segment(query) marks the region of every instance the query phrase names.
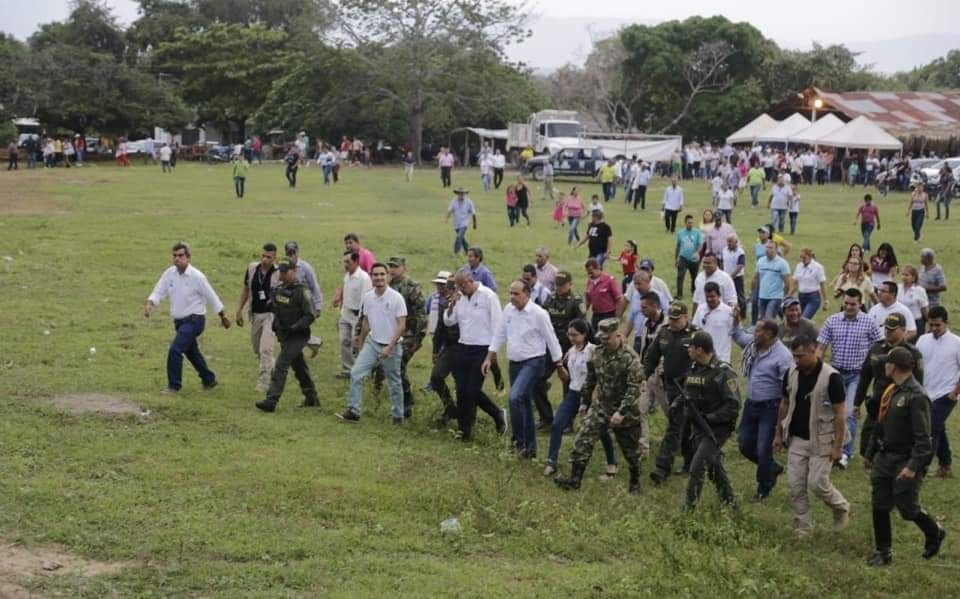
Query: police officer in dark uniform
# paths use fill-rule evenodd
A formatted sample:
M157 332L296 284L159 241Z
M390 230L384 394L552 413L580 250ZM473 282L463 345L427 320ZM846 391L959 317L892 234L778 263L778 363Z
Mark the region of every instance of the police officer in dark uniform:
M547 298L542 307L547 311L556 335L560 343L562 352L565 356L570 347L570 343L567 334L570 323L585 316L582 297L572 292L572 275L566 271L558 271L555 278L555 292ZM540 417L540 430L549 430L552 422L553 411L548 399L551 378L556 369L555 364L549 360L549 355L545 357L546 365L542 379L538 383L534 390L533 397L535 406ZM567 386L563 385L565 395Z
M287 258L282 258L277 264L281 284L273 290L271 308L274 314L273 327L281 346L280 355L276 362L271 376L270 385L265 398L255 404L258 409L267 412L274 411L284 388L289 368L292 367L305 398L302 407L318 406L317 392L308 367L302 353L311 336L310 325L317 318L310 291L296 279L296 264Z
M687 343L692 366L685 380L685 406L692 431L695 450L693 454L684 506L689 509L695 507L699 499L706 474L713 481L722 501L728 505L735 506L735 498L732 487L722 462L722 446L735 429L741 401L736 374L730 366L716 357L712 337L704 331L695 332Z
M917 363L911 352L905 347L895 347L887 355L884 362L887 377L891 383L882 393L876 424L864 457L865 465L871 466L872 500L875 551L866 563L872 566L888 565L892 560L892 534L890 513L895 505L904 520L913 521L925 535L924 559L930 559L938 553L947 532L919 505L919 494L924 474L933 454L931 436L930 401L923 388L911 374Z
M456 350L459 339L459 329L457 325L448 326L443 322L442 313L447 309L450 296L456 292L455 278L451 274L442 285L438 283L438 294L437 299L439 316L432 338L433 349L432 354L433 366L430 377L430 385L440 398L444 410L437 419L436 425L443 427L450 421L457 418L457 410L456 405L445 379L452 374L456 360Z
M686 344L698 329L690 324L687 308L683 303L675 302L670 304L667 315L668 321L666 326L661 327L653 344L647 349L643 363L645 378L653 377L662 357L663 359L663 385L668 397L669 404L667 429L664 434L655 463L654 469L650 474L651 480L656 484L663 483L671 473L674 459L679 451L683 454L686 468L692 455L686 419L680 391L690 366L690 359Z
M860 445L861 456L865 455L867 446L876 422L881 395L891 382L886 375L883 359L893 347L902 346L909 350L917 364L913 370L913 377L922 385L923 381L923 361L921 352L912 344L906 341L906 319L901 313L892 313L885 319L884 330L885 339L876 343L871 347L862 367L854 403L859 418L859 407L865 402L867 414L863 424ZM867 391L872 381L873 385L872 392L867 400Z

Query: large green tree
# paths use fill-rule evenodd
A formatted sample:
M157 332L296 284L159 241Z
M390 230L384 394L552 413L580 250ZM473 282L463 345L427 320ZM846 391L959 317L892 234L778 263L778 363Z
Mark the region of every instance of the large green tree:
M200 122L221 125L233 125L241 138L245 135L245 128L248 118L262 106L273 81L283 77L302 56L288 47L289 36L284 32L259 25L249 26L217 23L202 31L194 32L181 28L175 32L173 40L161 43L152 55L153 65L176 78L181 95L190 105L195 107Z
M521 40L529 34L525 27L525 15L516 5L500 0L394 0L386 2L378 0L341 0L338 5L339 30L362 61L362 66L370 75L366 89L366 98L387 100L404 112L410 142L419 158L428 117L432 113L442 113L476 101L477 89L465 90L476 71L463 69L473 60L486 60L487 55L502 61L504 48L510 43ZM484 99L498 104L508 98L491 90Z

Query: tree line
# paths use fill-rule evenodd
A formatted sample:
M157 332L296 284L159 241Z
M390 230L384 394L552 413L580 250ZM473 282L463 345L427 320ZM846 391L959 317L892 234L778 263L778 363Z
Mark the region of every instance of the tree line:
M409 143L418 153L425 140L445 140L452 129L467 125L500 128L541 108L575 109L591 115L598 124L614 129L681 134L690 138L717 139L789 94L813 85L834 91L861 89L931 89L960 86L960 50L913 71L885 77L857 63L857 55L842 45L818 46L805 52L781 49L750 24L731 22L722 17L697 17L650 26L632 25L595 44L584 66L568 65L545 77L536 77L529 66L507 60L506 50L531 35L524 6L495 0L139 0L139 18L124 29L101 0L73 0L66 20L42 25L25 43L0 33L0 129L16 116L36 116L50 131L144 136L157 126L177 132L188 124L217 126L235 139L271 130L300 131L332 141L342 135Z

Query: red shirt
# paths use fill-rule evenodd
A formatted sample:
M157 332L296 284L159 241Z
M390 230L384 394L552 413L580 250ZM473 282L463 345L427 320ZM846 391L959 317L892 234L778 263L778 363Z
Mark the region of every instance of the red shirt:
M622 269L624 275L630 275L634 274L637 260L637 255L627 250L621 252L619 259Z
M869 204L864 203L859 207L858 212L860 216L862 224L875 224L877 216L879 215L879 210L875 204Z
M585 294L588 301L592 309L593 313L609 313L615 311L618 303L622 296L620 284L609 273L602 273L595 279L588 278Z
M365 248L361 247L358 252L359 254L359 267L365 272L369 274L372 267L376 260L372 252Z

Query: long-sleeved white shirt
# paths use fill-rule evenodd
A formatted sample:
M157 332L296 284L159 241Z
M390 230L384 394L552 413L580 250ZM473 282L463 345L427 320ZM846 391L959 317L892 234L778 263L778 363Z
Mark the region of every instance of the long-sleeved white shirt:
M731 335L733 328L733 309L728 305L721 302L716 308L711 310L707 304L699 304L696 312L691 323L710 334L714 343L714 350L717 357L724 362L730 363L732 346Z
M360 308L363 296L366 292L372 289L372 282L368 274L358 267L353 274L345 272L343 281L342 296L341 317L344 321L354 323L357 321Z
M451 314L448 309L444 311L443 318L446 326L458 326L460 333L459 343L464 345L479 346L489 346L493 337L493 333L499 325L502 313L500 302L495 292L481 283L477 283L477 288L470 297L463 295L457 302Z
M946 395L955 389L960 381L960 337L948 331L938 338L931 333L924 334L918 339L916 346L923 356L924 376L923 386L931 402Z
M507 342L507 356L509 361L518 362L545 355L549 351L552 361L557 363L562 357L562 351L548 313L530 299L521 311L511 303L507 303L488 350L496 353Z
M681 210L684 204L684 196L682 188L678 186L674 187L671 185L666 188L664 192L663 203L663 208L667 210Z
M180 319L195 315L206 315L206 304L209 303L215 313L223 312L223 304L203 273L189 264L182 274L173 265L164 271L148 298L152 304L157 305L166 297L170 296L170 313L173 319Z
M695 279L695 290L693 296L693 302L699 305L706 302L704 287L707 283L712 282L717 283L720 289L721 297L721 301L730 306L736 306L738 301L737 293L734 281L730 275L718 268L713 274L708 276L706 271L701 271Z

